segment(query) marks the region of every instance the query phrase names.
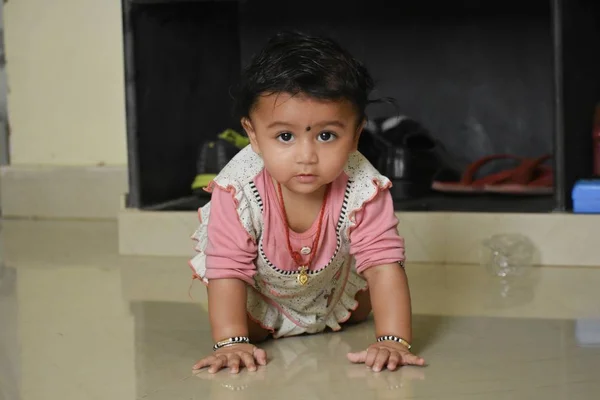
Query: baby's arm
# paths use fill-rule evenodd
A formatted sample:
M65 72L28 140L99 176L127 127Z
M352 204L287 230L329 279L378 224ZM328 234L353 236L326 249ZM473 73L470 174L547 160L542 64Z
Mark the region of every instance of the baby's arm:
M212 207L207 229L208 241L205 251L207 268L205 277L208 281L209 316L211 327L212 337L215 343L226 341L231 338L246 337L250 335L246 309L247 286L252 285L255 271L254 260L256 256L256 245L242 226L236 210L236 205L230 193L217 188L213 193L211 201ZM257 361L259 365L266 365L266 353L253 345L244 343L229 345L219 349L210 356L204 358L195 365L194 369L209 367L209 372L216 372L222 368L229 367L232 373L237 373L241 365L245 365L249 370L255 370Z
M248 329L246 309L246 283L238 279L216 279L210 281L208 288L209 316L212 336L215 343L227 338L243 336L247 338L249 334Z
M219 279L211 280L208 287L209 315L213 340L217 343L228 338L241 337L249 337L249 331L246 312L246 284L243 280L232 278L234 279ZM206 357L198 362L193 369L198 369L209 367L208 373L216 373L222 368L229 368L232 373L238 373L241 365L254 372L258 365L266 365L267 357L266 352L251 344L236 344L216 350L213 355Z
M372 308L375 321L376 338L391 336L404 340L400 343L390 340L373 343L367 350L347 355L350 361L356 363L364 363L375 371L381 371L384 367L393 370L402 365L425 365L425 360L411 353L409 345L412 340L411 313L411 303L407 277L404 269L397 263L374 266L368 269L363 273L368 283Z
M375 322L376 337L391 335L399 337L411 344L412 338L411 311L411 301L407 278L404 268L400 267L398 263L390 264L381 265L367 269L364 274L370 289L370 296Z
M376 337L383 340L372 345L365 351L348 354L351 362L364 363L377 372L387 365L387 369L395 369L402 364L424 365L424 360L409 353L412 337L411 314L411 301L406 272L400 264L404 262L404 240L399 235L397 229L398 221L394 213L393 203L390 193L386 190L381 192L357 214L357 222L355 230L351 234L351 252L355 256L357 271L367 280L375 323Z

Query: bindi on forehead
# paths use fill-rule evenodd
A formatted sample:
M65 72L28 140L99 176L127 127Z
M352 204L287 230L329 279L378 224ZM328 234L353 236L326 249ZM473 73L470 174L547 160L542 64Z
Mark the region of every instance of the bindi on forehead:
M311 132L311 126L307 126L305 129L305 131L309 132L310 130Z

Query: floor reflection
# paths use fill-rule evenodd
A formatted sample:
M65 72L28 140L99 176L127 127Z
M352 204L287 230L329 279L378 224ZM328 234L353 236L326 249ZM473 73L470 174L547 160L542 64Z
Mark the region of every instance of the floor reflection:
M0 400L53 400L144 399L148 400L205 399L382 399L413 398L450 400L469 399L585 400L600 398L600 384L597 380L600 363L600 268L534 268L516 279L500 279L479 266L443 265L413 265L408 270L413 298L415 350L429 362L426 368L408 367L396 372L375 373L362 366L346 362L346 352L365 349L374 339L373 321L335 333L277 340L264 344L271 362L254 373L244 371L234 376L225 371L211 376L205 371L192 374L192 363L212 350L205 304L206 294L203 285L194 285L191 298L187 295L191 276L183 258L122 257L117 254L115 223L31 221L10 221L5 223L0 242L4 249L0 266Z

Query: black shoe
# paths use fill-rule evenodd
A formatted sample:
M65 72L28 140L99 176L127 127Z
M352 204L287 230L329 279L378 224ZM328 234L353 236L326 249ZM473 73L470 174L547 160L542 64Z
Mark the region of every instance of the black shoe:
M380 140L379 120L369 120L365 126L359 139L358 150L373 166L379 170L381 155L386 148L386 144Z
M198 156L197 165L197 174L191 187L194 194L200 197L208 197L211 195L204 190L217 175L238 152L249 144L249 139L232 129L228 129L218 135L217 139L205 142L201 145Z
M434 177L440 170L449 171L456 171L456 176L460 176L459 170L440 141L435 140L419 122L407 117L394 117L375 120L376 129L371 128L370 131L377 130L378 134L372 135L372 140L378 142L379 155L373 164L380 172L391 180L393 185L390 191L394 200L405 200L425 196L431 193L431 185Z

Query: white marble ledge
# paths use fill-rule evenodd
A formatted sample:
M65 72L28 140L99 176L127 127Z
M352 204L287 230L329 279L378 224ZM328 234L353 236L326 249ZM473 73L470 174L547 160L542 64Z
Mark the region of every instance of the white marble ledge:
M533 243L536 249L536 263L542 265L600 266L600 252L597 245L600 234L600 215L548 214L539 214L424 212L397 213L399 220L399 231L406 240L407 254L410 260L416 262L449 263L478 263L483 240L495 234L518 233L528 237ZM193 243L188 239L196 228L198 221L196 212L159 212L124 209L119 213L119 250L121 254L132 255L188 256L192 253Z

